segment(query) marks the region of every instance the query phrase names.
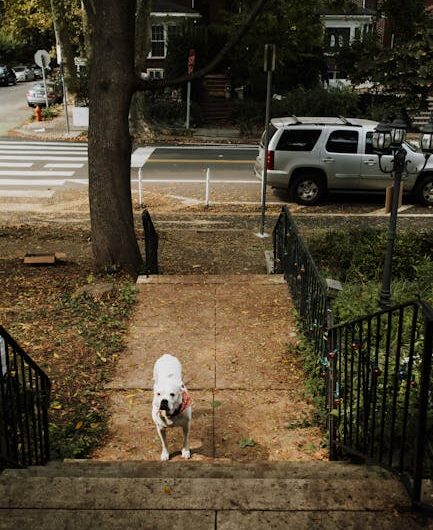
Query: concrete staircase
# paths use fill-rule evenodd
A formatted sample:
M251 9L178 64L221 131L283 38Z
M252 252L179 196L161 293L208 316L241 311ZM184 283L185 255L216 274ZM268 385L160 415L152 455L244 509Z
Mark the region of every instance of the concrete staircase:
M105 530L138 529L169 530L236 530L265 528L307 530L344 528L361 529L398 529L421 528L420 523L411 515L398 513L396 506L409 506L409 500L401 484L396 478L380 468L337 463L321 462L304 463L296 462L240 464L185 463L172 462L165 464L150 462L106 462L90 461L53 462L45 467L33 467L23 470L5 470L0 476L0 530L43 530L75 529L86 530L101 528Z

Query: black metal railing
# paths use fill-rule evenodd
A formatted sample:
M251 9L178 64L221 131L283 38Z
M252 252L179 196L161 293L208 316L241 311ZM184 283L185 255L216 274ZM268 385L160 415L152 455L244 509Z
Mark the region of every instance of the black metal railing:
M274 272L283 273L289 286L290 290L303 330L313 343L315 352L319 358L326 356L327 351L326 340L326 330L332 323L332 316L326 281L322 277L306 245L299 233L295 223L287 208L284 205L273 231L274 263Z
M433 480L433 382L432 367L433 345L433 309L421 300L412 301L341 324L334 326L327 287L288 210L284 206L273 231L274 255L274 271L285 275L298 313L302 329L312 341L315 356L320 362L321 376L327 379L326 389L327 399L323 403L328 419L330 459L352 456L381 465L398 473L406 485L415 505L423 505L422 490L424 480Z
M158 252L159 238L154 226L149 212L145 209L142 214L142 220L145 242L145 274L149 275L152 274L159 274L158 259Z
M50 382L47 376L0 325L0 467L24 467L29 465L44 464L49 460L48 414L50 388Z
M433 309L422 301L413 301L333 327L329 331L329 382L328 389L330 458L335 459L343 454L357 456L398 472L405 481L415 503L421 502L421 487L423 478L433 479L433 383L431 371L433 348Z

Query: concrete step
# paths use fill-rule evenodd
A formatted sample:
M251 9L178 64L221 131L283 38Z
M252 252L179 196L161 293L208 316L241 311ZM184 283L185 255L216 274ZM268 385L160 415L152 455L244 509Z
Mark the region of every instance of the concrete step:
M93 530L100 527L106 530L142 529L163 530L256 530L266 528L274 530L298 529L296 530L379 529L383 530L429 528L424 521L419 521L410 514L398 512L397 507L409 507L409 500L402 485L392 474L373 466L356 466L342 462L273 462L250 464L206 464L202 463L106 462L88 460L51 462L48 466L17 470L6 470L0 474L0 530L57 530L61 529Z
M408 499L401 483L395 479L385 480L377 478L345 480L322 478L313 479L195 478L149 478L75 477L29 477L20 478L0 477L0 509L101 510L229 510L312 511L390 511L397 505L408 505Z
M188 478L265 479L315 479L344 480L378 478L385 480L393 480L394 476L379 466L360 466L342 462L286 462L237 464L221 463L186 462L170 462L169 464L156 462L130 461L69 460L64 462L51 462L45 466L33 466L26 469L7 469L0 476L12 478L39 477L110 477L139 478Z
M341 530L345 529L364 530L406 530L427 527L408 514L404 516L396 513L370 512L327 511L323 512L269 511L256 511L242 512L233 510L218 512L213 511L157 510L149 510L143 511L129 510L30 510L5 509L1 511L0 530L93 530L97 529L110 530L261 530L268 528L272 530Z

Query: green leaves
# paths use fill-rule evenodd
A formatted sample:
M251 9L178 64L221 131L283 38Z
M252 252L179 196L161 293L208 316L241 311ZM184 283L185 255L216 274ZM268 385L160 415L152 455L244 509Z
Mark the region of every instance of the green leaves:
M244 448L253 447L256 445L254 441L250 438L242 438L239 442L238 444L240 448Z

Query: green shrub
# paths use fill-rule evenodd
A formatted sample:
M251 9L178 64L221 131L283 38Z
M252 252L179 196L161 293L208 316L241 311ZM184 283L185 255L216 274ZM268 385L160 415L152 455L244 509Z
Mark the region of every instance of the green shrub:
M342 115L348 117L355 117L359 115L359 96L349 88L333 88L328 90L321 87L317 87L309 90L300 87L283 95L282 100L272 100L272 116L335 116Z
M283 95L281 99L273 99L271 105L271 117L292 116L336 116L341 115L349 117L355 117L359 115L359 96L348 88L338 88L327 90L321 87L310 89L300 87ZM246 99L233 101L231 119L240 126L241 130L251 131L251 128L258 127L262 128L265 120L265 100Z
M343 230L334 230L314 236L309 239L309 245L315 260L322 271L342 281L351 283L355 282L379 281L381 277L387 242L387 230L365 227ZM394 279L414 282L419 274L418 269L423 263L423 274L428 268L433 266L433 231L421 230L400 232L397 236L394 249L392 269Z

